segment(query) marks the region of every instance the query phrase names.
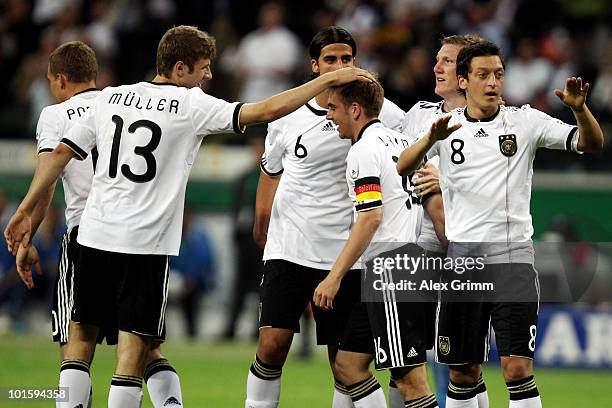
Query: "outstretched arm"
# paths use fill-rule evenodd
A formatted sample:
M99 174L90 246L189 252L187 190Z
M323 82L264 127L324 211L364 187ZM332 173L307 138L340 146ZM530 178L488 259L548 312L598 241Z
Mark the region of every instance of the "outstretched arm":
M21 203L5 229L4 235L10 249L14 254L20 244L25 247L29 245L32 234L32 215L38 202L52 184L56 182L58 176L66 165L74 155L73 151L65 145L60 143L53 152L49 153L44 160L39 160L37 166L36 171L27 194Z
M554 91L557 97L567 106L571 109L576 119L579 133L577 148L579 152L593 153L602 151L604 141L603 132L599 124L586 105L586 98L590 86L588 82L583 85L581 77L571 77L566 80L564 91L556 90Z
M378 207L367 211L362 211L358 213L357 220L350 232L348 240L331 270L327 276L317 287L314 293L313 300L316 306L328 310L333 308L333 301L338 291L342 279L368 247L381 222L382 216L382 208Z
M374 79L369 72L358 68L351 67L347 67L331 72L327 73L303 85L275 95L263 101L255 103L247 103L241 107L239 117L239 124L241 127L257 123L266 122L270 122L286 115L292 112L320 93L331 87L345 84L357 80L370 81L371 83Z
M253 231L253 238L257 245L262 249L264 248L267 240L267 234L272 208L272 206L275 195L281 176L270 176L262 171L259 178L256 195L255 213Z
M436 120L431 126L427 133L415 143L403 151L396 165L397 172L403 176L408 175L415 171L421 164L426 154L436 141L446 139L450 134L461 127L461 124L456 124L450 127L447 126L452 116L448 115Z

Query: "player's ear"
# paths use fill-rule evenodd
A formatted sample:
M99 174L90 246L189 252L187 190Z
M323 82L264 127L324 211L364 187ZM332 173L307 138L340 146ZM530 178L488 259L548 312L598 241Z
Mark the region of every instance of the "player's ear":
M466 78L462 76L458 76L458 84L460 89L462 90L466 90L467 88L468 82L467 78Z
M179 78L181 78L185 73L186 66L184 62L182 61L177 61L174 66L174 70Z
M361 106L358 104L354 102L351 105L350 110L351 116L356 120L360 117L362 110Z
M60 89L62 89L62 90L66 88L68 80L66 76L67 75L61 74L63 73L59 73L57 74L60 80Z
M310 64L311 62L311 69L313 73L318 74L320 73L320 70L318 62L316 59L311 59Z

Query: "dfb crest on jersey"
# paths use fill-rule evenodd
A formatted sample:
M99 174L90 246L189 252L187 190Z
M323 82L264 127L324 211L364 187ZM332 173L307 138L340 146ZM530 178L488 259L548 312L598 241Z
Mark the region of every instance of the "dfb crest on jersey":
M448 355L450 352L450 341L449 337L443 336L439 336L438 343L438 348L441 354L444 355Z
M514 134L507 134L505 135L500 135L499 140L500 150L503 155L509 157L513 156L517 152L517 148L516 135Z

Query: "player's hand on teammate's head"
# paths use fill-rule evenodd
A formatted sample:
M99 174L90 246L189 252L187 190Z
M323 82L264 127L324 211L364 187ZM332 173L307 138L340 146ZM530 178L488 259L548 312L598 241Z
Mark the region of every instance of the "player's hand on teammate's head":
M334 86L342 85L348 83L358 80L369 82L375 82L376 80L375 76L370 72L366 70L354 67L345 67L329 73L328 74L335 76Z
M33 265L38 275L42 275L42 270L38 253L36 249L33 245L24 246L20 245L17 250L16 259L16 269L18 274L28 289L32 289L34 285L32 274Z
M566 80L565 87L563 91L555 89L554 93L564 104L573 109L578 110L582 110L585 103L587 94L590 87L590 83L583 83L582 77L571 77Z
M19 209L15 213L9 221L5 229L4 234L7 243L8 249L13 255L16 255L20 245L26 247L30 245L31 231L31 218L29 214Z
M448 124L451 118L451 115L447 115L437 119L431 126L430 131L430 136L433 141L443 140L447 138L448 136L461 127L461 124L459 123L449 127Z
M415 172L418 177L413 177L412 182L415 188L417 195L422 196L431 193L437 193L441 192L439 184L439 177L437 168L430 163L426 163Z

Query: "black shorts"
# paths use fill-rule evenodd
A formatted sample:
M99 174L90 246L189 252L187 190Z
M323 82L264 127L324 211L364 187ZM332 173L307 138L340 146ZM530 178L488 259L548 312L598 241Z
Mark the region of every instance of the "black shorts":
M297 334L300 330L299 321L307 306L312 300L316 287L330 272L296 264L285 260L266 260L260 288L260 299L259 324L260 328L267 327L281 328L291 330ZM351 270L344 276L339 290L334 300L334 310L326 311L312 305L316 327L317 345L337 345L354 305L360 301L360 270Z
M362 353L374 354L375 366L377 370L421 365L426 362L426 350L433 348L436 302L405 302L397 301L392 291L380 291L380 298L371 297L355 306L351 315L339 346L340 350ZM391 272L387 271L379 276L369 272L364 276L365 285L371 286L371 279L380 279L388 283L397 281Z
M81 246L77 266L78 270L83 272L77 275L75 281L75 306L72 312L72 320L104 328L114 327L119 330L152 337L161 343L165 338L165 313L168 297L168 255L147 255L116 253Z
M52 333L53 341L63 343L68 342L68 336L69 324L74 303L74 292L75 278L79 273L77 266L77 262L81 247L77 241L78 229L77 225L70 231L65 233L62 240L60 251L58 270L54 283L53 297L51 309L52 319ZM117 344L118 333L116 327L105 327L100 329L98 337L98 343L102 343L105 338L109 345Z
M532 359L534 355L539 303L539 286L537 274L532 264L500 264L486 265L485 270L497 275L496 285L504 285L504 280L513 279L512 283L504 286L515 288L520 287L520 297L523 301L518 302L495 301L469 302L445 301L443 296L438 308L436 342L436 358L438 362L451 365L486 362L489 355L491 327L494 329L497 348L499 356L514 356Z

